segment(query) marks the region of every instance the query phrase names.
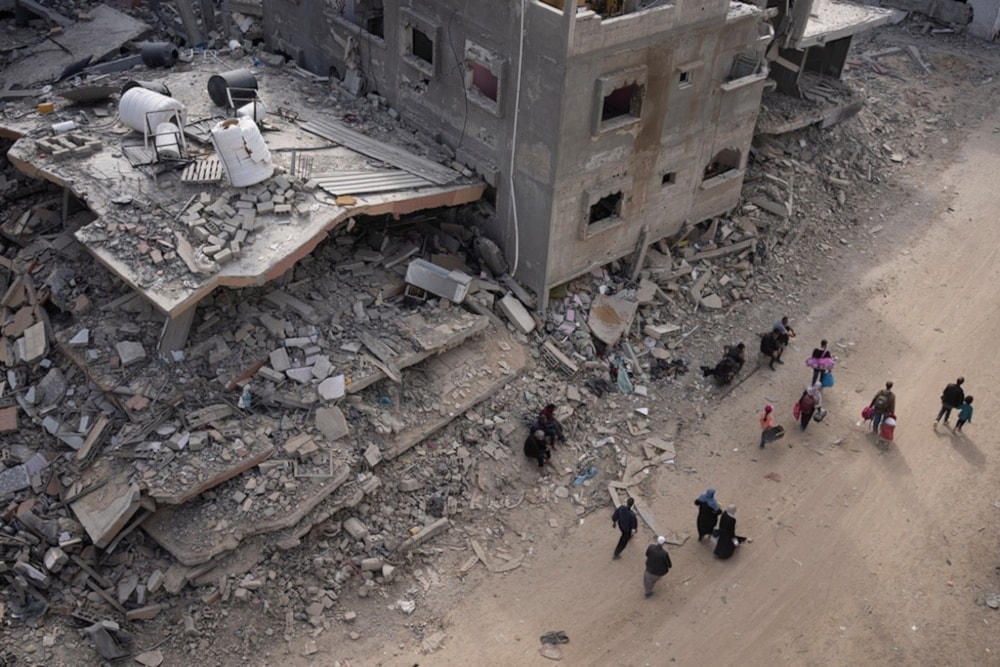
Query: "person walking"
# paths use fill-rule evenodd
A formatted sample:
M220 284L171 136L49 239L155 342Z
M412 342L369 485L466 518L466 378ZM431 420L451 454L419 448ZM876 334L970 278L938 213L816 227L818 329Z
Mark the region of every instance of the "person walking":
M613 559L619 559L622 552L627 545L633 535L637 532L638 524L636 515L632 508L635 502L633 498L628 498L625 504L618 507L612 515L612 525L620 530L621 536L615 549Z
M706 536L711 536L715 529L718 521L718 518L722 511L715 497L715 488L709 488L693 502L698 508L697 522L698 538L699 543Z
M769 404L765 404L764 411L759 417L759 421L761 429L760 448L764 448L767 441L771 440L775 425L775 421L773 413L773 406Z
M719 535L714 554L717 558L724 559L730 558L738 547L744 542L752 542L752 538L736 535L736 521L735 517L736 509L736 505L729 505L720 517L719 526Z
M832 354L828 348L828 340L822 339L819 347L814 349L810 358L807 363L813 370L811 385L815 385L818 381L822 381L824 375L832 368L834 361Z
M882 421L887 415L895 413L895 402L896 398L892 390L893 386L893 382L889 381L885 383L885 388L877 392L870 403L870 407L875 411L872 417L872 429L874 433L878 434L880 425Z
M805 431L812 419L817 409L821 408L822 404L822 387L821 383L817 382L811 386L806 388L797 403L798 409L798 418L800 422L800 430Z
M945 425L947 425L953 409L960 409L964 403L965 399L965 394L962 385L964 382L964 377L958 377L956 381L947 385L944 389L941 398L941 408L935 420L934 424L935 428L943 416Z
M961 433L964 425L971 422L973 411L972 402L973 404L973 395L969 395L964 397L964 401L959 408L958 420L955 428L956 432Z
M644 593L647 598L653 595L653 588L657 581L669 572L672 566L671 560L664 546L667 538L659 536L655 544L652 544L647 547L645 568L643 581L644 585Z

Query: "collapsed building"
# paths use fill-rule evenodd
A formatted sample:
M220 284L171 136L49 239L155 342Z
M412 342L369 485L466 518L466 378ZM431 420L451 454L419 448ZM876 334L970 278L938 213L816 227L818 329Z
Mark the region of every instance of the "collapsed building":
M388 34L411 41L396 72L407 80L379 82L357 66L379 60L362 42L344 40L344 59L274 44L314 73L241 43L183 58L163 47L140 70L115 70L120 42L148 38L149 27L103 5L92 12L108 43L86 22L69 22L60 41L80 50L17 62L5 71L26 83L53 81L52 87L1 91L15 101L4 114L5 166L3 232L0 430L9 441L0 470L3 528L16 544L3 544L18 617L31 618L60 582L75 593L81 617L104 604L131 622L153 617L190 584L205 602L229 597L231 579L250 570L275 549L292 549L317 528L358 566L365 560L365 588L391 581L396 559L444 529L460 502L458 473L431 487L407 474L385 482L384 468L495 392L528 365L530 342L554 372L577 378L584 367L606 372L594 339L626 358L643 381L684 369L675 353L686 307L720 308L749 294L759 245L750 217L696 224L737 203L761 92L767 85L768 13L749 5L714 4L703 23L691 6L569 11L530 1L522 18L537 25L525 30L527 106L516 112L515 65L483 28L465 79L450 92L432 87L455 72L444 8L432 23L359 13L330 18L335 30L360 20L390 54ZM481 433L449 449L460 471L481 451L500 461L516 454L521 414L481 419ZM372 512L365 526L352 514L387 486L401 494L428 494L399 515ZM634 253L621 278L597 271L612 293L564 285L571 277ZM133 567L120 550L140 532L156 544L155 558ZM554 61L578 84L545 98ZM483 96L459 127L453 117L463 94ZM603 387L587 380L588 391L565 395L570 410ZM641 347L624 340L638 312L643 323ZM642 58L609 55L638 39ZM67 77L85 51L104 55ZM312 50L326 41L299 36L293 43ZM656 47L661 32L679 39Z

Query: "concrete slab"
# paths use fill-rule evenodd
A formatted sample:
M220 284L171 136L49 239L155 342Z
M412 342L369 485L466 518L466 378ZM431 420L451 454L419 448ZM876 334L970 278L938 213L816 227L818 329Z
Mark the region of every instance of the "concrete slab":
M157 476L145 481L147 495L160 504L180 505L260 464L274 454L274 447L268 438L256 436L251 432L244 432L241 438L214 442L190 457L179 457L174 465L160 466Z
M280 492L276 497L261 496L244 510L245 503L237 503L233 498L234 492L243 486L242 480L234 480L221 487L214 500L202 499L176 507L165 507L158 510L141 526L143 530L182 564L188 566L201 565L221 554L234 550L247 538L293 527L321 502L333 493L350 475L350 466L342 465L336 469L333 477L299 479L296 488Z
M26 50L17 61L4 70L4 81L26 85L54 80L71 64L90 56L96 61L119 53L121 46L127 42L137 40L151 31L150 26L108 6L102 4L92 9L90 22L78 22L68 27L51 41L47 40Z
M126 471L112 476L103 487L72 503L70 507L96 546L104 549L124 527L140 507L140 489L138 485L129 482L130 473Z
M427 361L422 368L424 376L428 382L427 393L441 397L436 413L408 413L396 415L405 426L396 435L387 437L382 445L384 459L393 459L428 437L453 419L494 394L525 367L528 357L527 349L506 330L494 330L488 335L466 341L461 347L451 349Z

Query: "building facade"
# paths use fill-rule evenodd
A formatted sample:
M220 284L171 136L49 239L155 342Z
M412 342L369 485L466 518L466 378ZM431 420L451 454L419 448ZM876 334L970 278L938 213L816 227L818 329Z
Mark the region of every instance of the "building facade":
M339 78L359 93L376 90L411 122L454 150L457 160L478 171L491 187L497 214L484 232L501 246L516 278L539 294L543 306L549 289L610 261L632 254L642 242L650 243L733 208L738 201L746 162L768 70L765 55L773 34L761 7L724 0L698 0L601 2L563 8L561 0L511 0L489 3L454 0L272 0L264 4L264 25L269 49L285 53L310 71Z

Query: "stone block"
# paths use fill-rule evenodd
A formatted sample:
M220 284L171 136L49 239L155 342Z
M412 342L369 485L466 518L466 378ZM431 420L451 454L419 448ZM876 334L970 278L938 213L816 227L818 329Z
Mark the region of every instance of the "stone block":
M515 329L524 334L528 334L535 329L535 322L528 311L520 301L512 294L508 294L498 302L498 306L507 319L514 325Z
M106 548L114 538L138 510L140 505L140 488L136 483L128 484L127 476L112 479L103 487L79 499L71 504L71 508L97 548Z
M271 367L276 371L283 373L291 368L291 363L287 351L283 348L279 348L270 352L269 356Z
M60 547L52 547L44 553L43 561L46 569L54 573L58 573L69 560L68 556Z
M365 525L358 519L354 517L351 517L343 522L343 528L355 541L362 540L369 535L369 531Z
M370 469L373 468L383 460L381 449L376 444L371 443L364 453L364 458Z
M134 341L122 341L116 344L115 348L121 362L122 367L127 367L132 364L139 362L146 358L146 353L141 343Z
M315 419L316 426L328 441L335 441L343 437L348 434L349 430L346 420L341 410L337 407L317 408Z

